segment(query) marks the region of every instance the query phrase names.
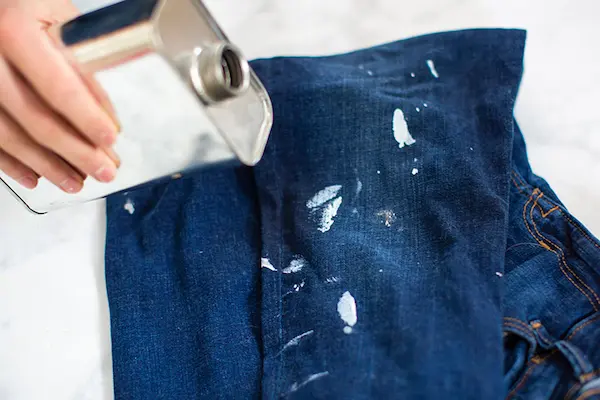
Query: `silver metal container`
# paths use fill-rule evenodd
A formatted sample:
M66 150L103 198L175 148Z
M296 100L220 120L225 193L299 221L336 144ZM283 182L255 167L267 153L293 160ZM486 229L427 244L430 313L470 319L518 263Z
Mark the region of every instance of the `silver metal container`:
M99 183L89 177L79 194L66 194L42 178L36 190L25 189L0 172L0 177L13 194L33 212L42 213L78 203L94 200L157 180L177 178L199 168L230 162L254 165L261 159L272 124L272 107L268 94L242 54L228 39L200 0L126 0L120 3L86 14L62 26L61 37L80 65L83 72L92 75L107 93L122 129L114 149L122 161L116 179L110 183Z

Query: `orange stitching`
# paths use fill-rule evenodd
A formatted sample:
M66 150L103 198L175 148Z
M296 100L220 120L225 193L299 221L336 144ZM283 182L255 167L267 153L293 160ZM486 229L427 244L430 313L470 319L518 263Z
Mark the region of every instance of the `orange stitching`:
M574 394L581 386L579 383L575 383L568 391L565 396L563 400L567 400L571 399Z
M543 218L547 218L547 216L551 214L553 212L559 209L560 207L558 206L556 206L545 212L544 212L542 208L541 214ZM541 205L540 208L541 210Z
M543 195L543 193L540 193L530 211L530 216L534 229L543 240L548 242L548 244L552 245L556 250L548 249L557 255L561 260L564 266L579 282L582 285L593 295L597 303L600 304L600 298L568 265L565 258L564 253L555 243L548 239L538 230L535 220L533 216L533 211L534 207L537 202ZM571 279L559 264L559 267L565 276L590 302L595 311L598 311L598 307L588 295ZM557 252L560 251L560 254Z
M594 389L592 390L582 394L581 396L576 399L577 400L584 400L595 394L600 394L600 389Z
M510 327L511 327L526 335L527 336L532 336L531 332L529 331L527 331L517 325L507 322L505 322L504 325Z
M531 323L531 326L533 329L537 329L541 327L543 325L540 322L536 321Z
M567 340L571 340L578 332L590 324L594 322L599 319L600 319L600 314L589 320L582 325L575 329L567 338Z
M597 369L595 370L585 374L582 374L579 378L585 381L586 381L590 378L595 377L593 376L600 373L600 369Z
M520 324L528 330L530 329L529 325L519 319L512 317L503 317L503 319L510 320L514 321L515 322Z
M510 391L506 398L507 400L514 396L518 390L522 387L529 378L534 369L538 366L545 360L554 354L557 351L554 351L543 357L533 357L530 363L531 364L519 381L518 385L514 389ZM537 361L534 361L535 358L537 358Z
M511 179L514 185L520 193L524 194L525 196L526 194L519 185L516 181L512 175L511 178Z
M560 211L563 215L571 224L574 227L582 234L596 247L600 249L600 245L593 239L576 223L561 209Z
M521 177L513 170L511 171L513 176L518 180L519 180L521 186L526 186L525 183Z

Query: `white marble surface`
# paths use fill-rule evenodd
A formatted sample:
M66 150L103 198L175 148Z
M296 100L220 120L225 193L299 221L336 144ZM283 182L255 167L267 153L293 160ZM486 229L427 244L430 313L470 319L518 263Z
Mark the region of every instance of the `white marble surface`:
M490 26L526 28L529 32L526 54L526 72L517 107L517 115L529 144L531 161L536 172L547 178L566 204L596 235L600 235L600 215L594 206L600 203L600 113L597 108L600 91L600 27L597 23L600 7L598 0L502 0L454 0L420 1L396 0L207 0L208 5L234 41L252 58L291 54L321 54L344 51L423 33L450 29ZM107 305L103 274L104 209L102 203L90 204L40 217L27 214L6 192L0 191L0 400L63 399L107 400L112 398L111 363ZM101 0L81 0L77 3L86 10L104 4Z

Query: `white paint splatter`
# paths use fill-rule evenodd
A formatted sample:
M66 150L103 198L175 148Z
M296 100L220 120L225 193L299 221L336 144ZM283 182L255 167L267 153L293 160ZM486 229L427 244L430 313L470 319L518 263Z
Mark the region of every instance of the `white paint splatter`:
M472 151L474 150L473 147L468 148Z
M365 67L361 64L357 67L361 70L365 69L363 68Z
M436 79L439 78L439 75L435 67L433 60L427 60L426 62L428 67L429 67L431 73Z
M298 257L290 262L289 266L281 271L285 274L295 273L301 271L303 267L307 264L307 262L304 258L300 257Z
M321 206L327 202L331 200L337 196L342 187L341 185L333 185L325 188L314 195L305 205L310 209L316 208Z
M419 160L416 158L414 158L414 162L417 162Z
M404 114L401 109L395 109L393 117L393 132L395 140L398 142L400 148L414 144L416 141L411 135L409 131L407 123L405 119Z
M288 393L291 393L296 391L311 382L326 376L329 375L329 371L327 371L319 373L310 375L308 378L303 381L299 383L295 383L290 386Z
M411 71L410 76L414 78L416 76L414 72L412 72Z
M427 103L423 103L423 105L426 109L428 106L428 104Z
M370 76L373 76L373 72L371 70L367 70L367 74Z
M420 108L418 107L416 107L416 111L419 112L420 112Z
M496 275L499 277L503 277L503 274L500 272L496 272Z
M417 174L419 171L417 168L413 168L411 172L411 173L413 176Z
M299 284L294 284L293 289L296 293L297 292L303 287L304 287L305 283L305 281L303 281Z
M265 268L270 270L273 271L277 271L272 264L268 258L261 258L261 268Z
M383 269L379 269L379 272L382 273L383 271Z
M377 174L381 174L381 171L379 170L377 170Z
M318 230L324 233L330 230L334 222L334 218L337 214L338 210L342 203L342 197L337 197L331 202L326 205L322 213L321 221Z
M297 336L289 341L282 349L279 353L279 354L284 351L290 347L298 345L302 339L313 334L314 333L313 329L302 334Z
M357 314L356 303L354 298L349 291L346 291L339 300L337 306L337 310L340 317L344 322L350 330L344 329L344 332L348 334L352 332L352 328L357 322Z
M134 214L135 210L134 204L131 199L127 199L126 203L125 203L123 208L131 215Z
M339 280L339 278L334 276L326 279L326 283L337 283Z

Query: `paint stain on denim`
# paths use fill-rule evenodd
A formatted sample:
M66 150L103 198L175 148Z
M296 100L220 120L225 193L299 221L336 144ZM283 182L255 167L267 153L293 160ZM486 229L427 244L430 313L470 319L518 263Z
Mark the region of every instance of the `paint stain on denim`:
M134 214L135 210L134 204L131 199L127 199L127 200L123 207L130 215Z
M307 201L306 206L310 209L311 215L316 216L319 231L324 233L330 230L334 222L334 219L342 203L342 197L337 195L343 186L339 185L333 185L325 188L314 195L311 199Z
M397 141L400 148L414 144L416 141L412 136L409 131L407 123L404 114L402 110L398 108L394 111L392 124L393 126L393 132L395 140Z
M326 376L330 374L327 370L323 372L310 375L304 380L298 383L295 383L290 386L288 393L292 393L303 387L311 382Z
M352 332L352 328L357 322L357 313L356 302L354 298L347 290L341 297L338 302L337 306L337 310L339 315L342 320L346 325L343 330L345 334L349 334Z
M268 258L261 258L261 268L265 268L270 270L273 271L277 271L276 267L275 269L274 267Z
M300 271L304 268L307 263L307 262L304 258L300 257L296 258L290 262L289 266L282 270L283 273L286 274L296 273Z
M376 216L380 222L381 223L382 223L387 227L391 227L396 220L397 218L395 213L391 210L384 209L384 210L377 211Z
M414 176L414 175L418 174L419 170L417 168L413 168L411 172L412 175Z
M436 69L435 65L433 61L434 60L427 60L426 62L428 67L432 75L437 79L439 78L439 75Z

